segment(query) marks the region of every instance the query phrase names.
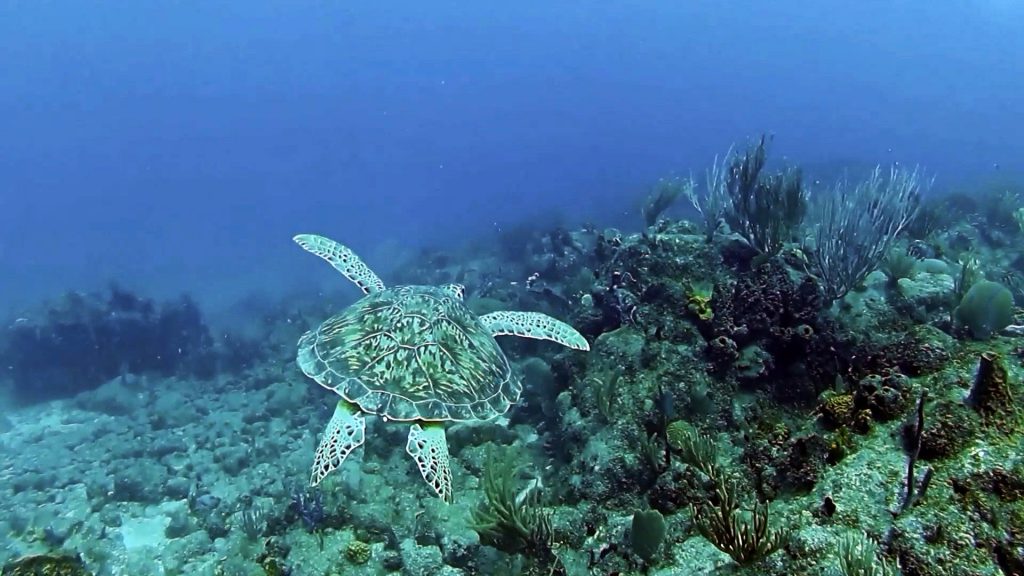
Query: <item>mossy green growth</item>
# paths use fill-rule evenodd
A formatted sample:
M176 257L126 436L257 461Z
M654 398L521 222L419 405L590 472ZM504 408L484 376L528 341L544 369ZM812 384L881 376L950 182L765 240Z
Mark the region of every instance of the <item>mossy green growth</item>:
M995 333L1005 328L1012 323L1014 306L1012 292L1000 283L984 280L980 280L972 285L963 297L955 312L957 322L968 330L972 338L979 340L987 340Z
M369 544L358 540L352 540L345 549L345 558L351 563L357 565L361 565L366 563L370 560L372 552Z
M54 555L35 555L19 559L0 568L0 576L93 576L76 557Z

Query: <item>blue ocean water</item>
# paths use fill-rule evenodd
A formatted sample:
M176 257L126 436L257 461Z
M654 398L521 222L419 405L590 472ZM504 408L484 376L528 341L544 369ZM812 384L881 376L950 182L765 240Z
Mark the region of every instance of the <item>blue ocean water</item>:
M1009 0L978 2L864 2L852 4L789 2L642 2L608 5L579 2L389 2L366 4L309 2L203 3L134 2L129 4L6 2L0 9L0 111L0 259L4 302L23 302L116 279L146 290L172 293L187 289L208 298L258 287L275 289L312 280L287 241L295 231L316 231L344 237L364 252L386 242L445 245L523 219L626 220L648 183L666 174L699 172L731 145L761 132L777 134L775 153L811 166L914 162L934 169L942 186L991 175L995 164L1009 171L1022 155L1021 66L1023 9Z
M1019 574L1024 562L1020 397L1024 271L1024 3L1013 0L535 2L71 2L0 0L0 574L35 555L59 556L96 576L597 574L714 575L846 574ZM765 520L755 549L730 548L713 514ZM757 214L736 189L752 190L772 206ZM758 156L768 141L768 166L737 185ZM365 295L364 307L320 325ZM1015 511L981 515L964 502ZM442 286L391 292L404 282ZM707 178L721 168L717 200ZM850 569L853 556L877 571ZM832 187L844 175L862 186Z

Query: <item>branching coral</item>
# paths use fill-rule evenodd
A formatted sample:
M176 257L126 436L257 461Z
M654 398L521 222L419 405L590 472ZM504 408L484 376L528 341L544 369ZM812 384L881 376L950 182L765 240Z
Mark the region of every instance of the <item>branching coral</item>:
M865 181L856 184L840 181L833 189L821 194L814 211L815 243L813 253L818 275L827 299L831 301L840 299L863 282L867 275L876 269L889 250L896 238L915 217L920 203L921 189L927 187L919 171L893 167L887 177L877 167Z
M533 491L517 494L515 484L518 467L511 459L500 457L492 451L488 456L483 481L485 500L473 513L473 528L480 536L482 542L509 553L527 552L535 556L550 556L552 534L549 516L539 504L537 491Z
M687 178L674 177L659 180L644 203L641 210L647 227L654 226L663 212L675 203L680 194L690 197L695 187L694 180Z
M854 532L841 539L838 546L839 571L844 576L893 576L898 572L884 560L879 560L877 556L877 545L861 532Z
M588 379L592 386L594 402L597 409L606 422L612 422L614 419L615 396L620 375L618 372L613 372L603 379L592 377Z
M807 209L807 193L802 184L802 177L799 170L790 170L772 175L763 176L762 171L766 163L768 138L762 135L758 142L752 145L742 154L729 155L720 166L715 166L708 178L708 187L720 191L713 193L727 198L722 216L733 230L740 234L750 245L763 255L772 256L779 253L786 242L791 240Z
M243 510L240 514L240 527L248 539L253 541L257 540L265 533L267 526L267 521L265 513L261 507L255 505Z
M691 187L686 194L703 221L706 239L710 242L723 220L762 255L773 256L779 253L784 243L790 240L803 218L807 208L807 193L802 184L802 177L799 170L790 170L767 176L762 173L767 159L767 146L770 138L762 136L742 154L730 150L720 163L716 157L713 167L707 174L706 192L699 198Z
M701 535L740 565L750 565L766 557L776 551L784 543L785 533L770 527L768 508L767 504L755 504L751 510L749 516L741 512L734 485L720 479L716 491L717 503L701 508L693 508L694 526Z
M699 470L713 480L719 479L722 475L717 465L716 452L713 441L709 436L698 432L685 422L676 420L667 426L666 433L669 445L673 450L678 452L683 462Z

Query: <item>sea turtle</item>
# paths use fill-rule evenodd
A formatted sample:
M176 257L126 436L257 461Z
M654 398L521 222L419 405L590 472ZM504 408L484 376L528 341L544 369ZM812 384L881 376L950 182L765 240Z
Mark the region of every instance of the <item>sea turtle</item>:
M365 414L377 414L385 421L411 422L406 449L415 460L424 479L445 503L452 500L451 474L443 421L484 421L505 413L519 398L522 387L494 336L509 335L550 340L578 350L590 350L587 340L569 325L541 313L501 311L478 316L465 305L462 285L429 286L413 285L388 288L349 248L322 236L303 234L293 238L304 249L324 259L366 293L364 297L299 338L297 362L303 372L319 384L341 396L315 454L310 484L316 486L365 440Z

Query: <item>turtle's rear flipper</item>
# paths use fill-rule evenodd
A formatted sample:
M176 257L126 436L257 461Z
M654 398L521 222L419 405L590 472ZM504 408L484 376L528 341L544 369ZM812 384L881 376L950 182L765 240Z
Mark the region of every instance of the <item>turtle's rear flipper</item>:
M529 338L549 340L577 350L589 351L590 347L586 339L571 326L547 315L535 312L509 311L496 311L480 316L481 323L490 330L493 336L512 335Z
M310 486L315 486L321 482L325 476L340 466L348 455L365 440L365 420L363 414L354 406L344 401L339 401L333 416L327 426L323 437L316 451L310 482Z
M423 477L445 503L452 503L451 472L449 462L449 454L444 429L440 424L428 423L421 427L419 423L411 426L407 443L407 452L414 458Z

